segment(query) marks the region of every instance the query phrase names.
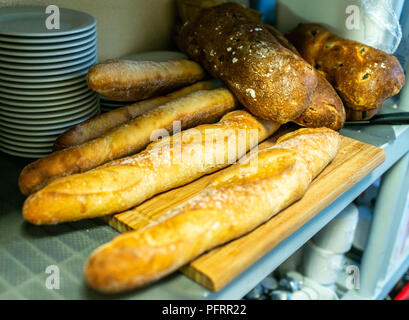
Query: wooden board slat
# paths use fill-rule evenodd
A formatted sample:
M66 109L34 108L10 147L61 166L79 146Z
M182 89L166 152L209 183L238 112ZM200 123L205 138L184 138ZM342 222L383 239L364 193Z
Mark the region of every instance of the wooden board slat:
M341 147L337 156L312 183L303 198L293 204L248 234L208 252L202 255L181 269L183 273L212 291L216 291L222 288L278 244L293 233L382 163L385 159L385 152L381 149L346 137L342 137ZM128 212L116 214L105 219L111 226L121 232L138 229L155 220L169 209L194 196L204 189L212 175L207 175L189 184L158 195L146 201L137 207L132 213ZM272 144L272 140L261 143L260 148L268 146Z

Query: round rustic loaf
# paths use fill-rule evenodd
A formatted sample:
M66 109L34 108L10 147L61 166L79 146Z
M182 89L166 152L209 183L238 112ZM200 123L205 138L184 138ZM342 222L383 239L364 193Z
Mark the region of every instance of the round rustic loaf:
M339 37L331 33L322 26L317 24L299 24L295 29L286 34L287 38L293 43L304 59L317 69L334 86L344 103L347 114L347 118L353 120L368 119L378 112L386 99L399 93L405 82L404 72L399 62L395 57L384 52L355 41Z

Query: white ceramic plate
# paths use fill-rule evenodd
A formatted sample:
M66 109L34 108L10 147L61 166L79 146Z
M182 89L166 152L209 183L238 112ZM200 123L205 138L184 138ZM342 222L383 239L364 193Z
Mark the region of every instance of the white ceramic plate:
M41 83L68 80L76 78L82 75L85 77L89 68L88 66L87 68L79 70L75 72L61 75L48 76L36 77L27 77L15 76L0 74L0 80L16 82L29 83Z
M51 153L52 151L52 145L48 145L47 147L37 147L33 146L25 147L17 146L10 143L8 143L4 141L0 141L0 146L9 150L25 153L27 152L34 153Z
M96 56L91 56L83 63L69 67L56 69L42 70L40 66L38 70L16 70L12 69L0 68L0 74L4 75L17 76L35 80L35 79L44 77L60 75L64 75L76 72L90 67L97 62Z
M31 108L23 107L9 106L2 104L0 104L0 110L12 112L29 113L40 113L47 112L60 111L69 109L81 106L87 104L92 104L99 100L97 95L91 95L91 96L83 100L77 101L74 103L65 104L51 107L47 107Z
M19 152L7 149L8 148L0 147L0 151L1 151L7 154L19 157L27 158L38 159L43 157L49 153L37 153Z
M0 137L0 141L2 140L3 142L13 146L31 148L52 148L54 143L53 141L45 142L23 142L11 139L6 139L2 137Z
M34 113L16 112L16 110L12 111L13 112L8 111L0 110L0 116L10 117L20 119L45 119L61 117L67 116L88 110L94 108L99 102L88 103L74 108L58 111L48 112Z
M2 104L8 106L13 106L23 108L34 108L38 107L40 108L44 107L48 107L60 105L64 105L85 99L91 96L95 96L95 92L92 91L88 89L86 92L73 97L58 100L54 101L41 101L37 102L27 101L23 101L8 99L0 98L0 104Z
M0 55L0 61L7 62L17 63L22 64L44 64L55 63L74 60L80 58L96 54L97 47L96 45L87 49L71 54L62 55L54 57L33 58L31 57L16 57L8 55Z
M0 79L0 85L5 87L9 87L18 89L31 90L45 89L60 88L65 88L74 84L77 84L81 82L85 82L86 81L85 76L84 74L80 74L75 77L68 79L60 81L51 82L37 83L27 83L21 82L5 81Z
M86 56L81 58L68 61L54 63L42 64L33 64L5 62L0 61L0 67L13 70L36 70L34 71L53 69L58 69L65 68L85 63L89 60L96 57L96 51L93 51L92 54Z
M14 7L12 8L0 8L0 34L8 36L33 37L44 37L70 35L80 33L95 27L96 21L94 17L84 12L63 8L59 8L60 20L59 29L47 29L45 22L49 15L45 11L45 7Z
M36 51L55 50L66 49L75 47L83 45L88 43L91 41L95 41L96 33L94 33L87 37L60 43L33 44L19 44L0 41L0 48L5 49L15 50L30 51Z
M96 112L98 108L98 105L95 105L90 108L83 111L79 112L73 114L60 117L41 119L21 119L14 117L0 115L0 122L3 121L9 123L20 125L30 125L28 126L35 125L35 126L42 125L52 125L61 123L65 123L79 119L87 116Z
M0 48L0 54L3 55L22 57L36 57L34 58L43 57L51 57L64 55L76 53L90 48L95 46L96 44L96 40L94 39L95 40L91 41L84 45L60 50L48 50L34 51L16 50L4 49Z
M62 100L82 94L84 94L91 91L92 90L85 86L83 88L71 91L64 93L51 95L33 96L21 96L13 94L6 94L1 92L1 89L0 92L0 98L10 99L14 101L31 101L29 102L37 101L41 101L43 102L53 100Z
M59 130L70 127L89 119L93 117L99 113L99 108L85 116L84 117L62 123L57 124L39 125L22 125L14 124L0 119L0 126L2 126L3 130L7 128L7 129L11 129L22 130L26 132L37 133L49 132L50 134L54 130Z
M97 31L95 25L94 27L86 31L70 35L63 36L45 37L31 37L9 36L4 36L0 35L0 41L12 43L38 44L57 43L65 42L80 39L86 37L88 37Z
M0 136L4 139L13 140L30 143L54 143L54 142L59 135L58 134L41 136L28 136L16 134L12 134L4 132L2 132L0 127Z
M29 96L30 98L34 96L41 96L45 97L47 96L60 94L73 91L79 90L88 86L85 80L81 83L70 85L66 85L68 86L58 88L40 89L18 89L7 87L0 86L0 92L6 94L12 94L15 96L20 96L19 99L21 99L21 96Z

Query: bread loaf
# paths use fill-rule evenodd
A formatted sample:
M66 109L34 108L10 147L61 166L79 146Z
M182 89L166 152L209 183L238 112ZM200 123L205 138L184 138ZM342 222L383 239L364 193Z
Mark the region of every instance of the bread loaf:
M279 125L269 121L259 120L243 110L237 110L227 114L218 123L202 125L162 139L152 143L143 151L133 156L116 160L82 174L76 174L53 181L44 188L28 197L24 203L23 210L23 215L26 220L35 224L53 224L101 216L122 211L138 204L154 195L190 182L204 175L225 167L235 161L249 150L278 129Z
M19 178L19 186L22 193L28 195L40 189L55 179L77 173L84 172L115 159L133 154L145 147L152 141L152 134L159 130L169 134L174 130L190 128L203 123L211 123L219 120L221 116L237 107L237 101L230 91L224 88L212 90L200 90L181 97L164 104L136 118L130 122L114 129L101 137L83 144L52 153L27 165L22 171ZM174 124L180 120L180 128Z
M200 90L207 90L214 89L220 86L219 81L215 80L202 81L170 93L166 95L145 100L107 112L81 123L65 132L57 138L54 144L54 151L60 150L69 147L79 145L99 137L105 134L111 130L119 126L127 123L138 116L151 110L161 105L188 94Z
M250 156L246 162L238 163L220 172L201 193L169 211L157 221L151 223L141 230L128 232L118 236L92 253L85 266L85 278L88 284L95 289L104 292L120 292L144 285L156 280L174 271L206 251L243 235L249 232L303 196L311 182L336 155L340 144L339 134L329 129L301 129L280 138L274 146L260 151L256 154L258 166L253 170Z
M297 119L310 103L318 80L315 72L311 66L301 58L283 46L278 41L253 12L235 3L227 3L202 10L194 19L188 21L181 27L178 41L180 49L194 60L198 62L213 76L222 80L244 106L258 117L283 123Z
M116 60L110 60L105 62L96 64L89 69L87 76L88 86L93 90L112 100L123 101L135 101L165 94L181 87L191 84L204 78L206 74L200 65L191 60L172 60L160 62L146 61Z
M313 128L326 127L335 130L339 130L343 127L346 117L344 106L340 98L332 86L321 73L317 73L318 84L315 90L311 101L309 105L300 116L292 121L302 126ZM282 33L270 25L265 25L267 29L273 34L280 43L282 45L296 54L301 56L297 49L291 43Z
M334 89L321 74L317 74L318 80L318 84L311 102L302 115L295 119L293 122L305 127L314 128L326 127L335 130L340 130L344 125L346 118L345 110L342 101Z
M381 108L384 100L398 93L404 84L405 78L401 65L395 57L384 52L355 41L339 37L331 33L322 26L317 24L301 24L285 36L291 41L301 54L303 58L321 72L337 91L344 103L347 114L347 119L353 120L368 119L377 113Z

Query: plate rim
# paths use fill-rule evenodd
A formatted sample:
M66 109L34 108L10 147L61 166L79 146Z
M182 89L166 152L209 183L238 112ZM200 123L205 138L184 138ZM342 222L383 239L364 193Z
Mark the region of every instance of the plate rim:
M0 32L0 35L18 36L25 37L46 37L59 36L78 33L88 30L96 25L96 19L91 15L85 12L77 10L67 8L59 7L60 13L60 19L64 11L68 13L69 12L74 13L85 18L89 19L89 23L84 26L77 29L55 32L44 32L40 33L32 32L33 33L27 32ZM41 10L42 13L44 13L45 6L29 6L25 7L21 7L1 8L0 15L2 10L6 14L12 14L6 11L25 11L28 13L32 13L26 11L33 10L31 11L37 10L37 11Z

